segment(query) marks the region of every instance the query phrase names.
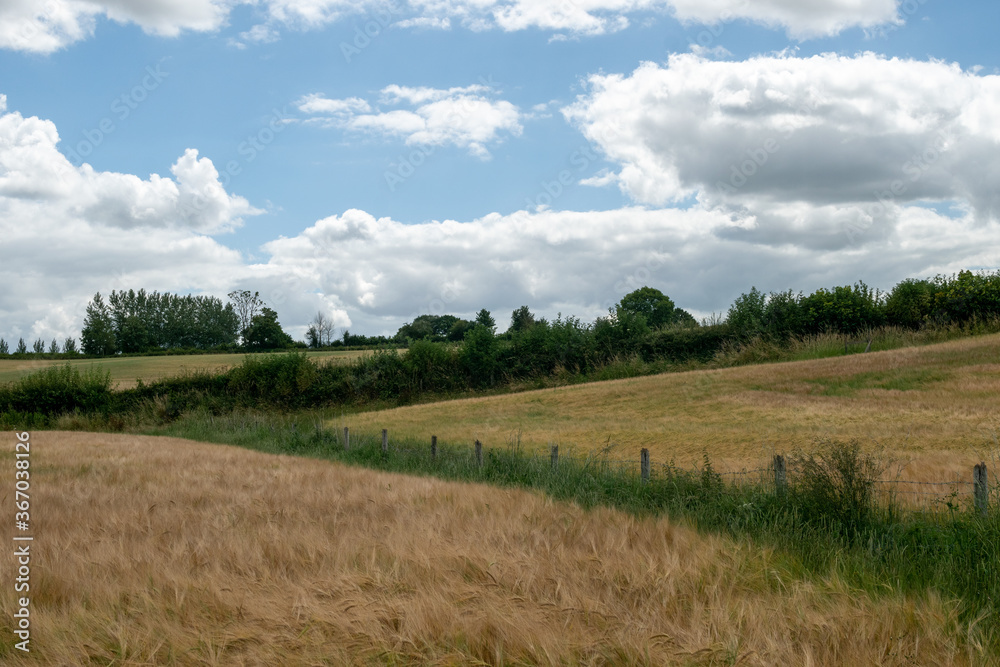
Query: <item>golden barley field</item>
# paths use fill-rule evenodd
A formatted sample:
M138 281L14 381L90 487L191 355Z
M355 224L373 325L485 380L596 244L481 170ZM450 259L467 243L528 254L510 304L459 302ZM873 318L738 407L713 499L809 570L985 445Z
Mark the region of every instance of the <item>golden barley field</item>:
M113 386L120 389L135 387L138 379L149 382L190 372L203 371L220 372L242 363L247 354L226 354L146 356L70 360L40 359L0 359L0 384L14 381L30 373L53 366L60 366L68 363L82 372L91 367L110 372ZM318 351L305 353L312 359L320 363L344 363L372 353L367 350L345 350L341 351Z
M661 518L639 518L606 509L588 511L529 492L403 476L178 439L89 433L37 432L31 437L32 487L31 654L12 650L13 586L5 586L0 613L0 662L6 665L466 665L985 665L973 642L961 644L954 603L933 597L867 596L832 576L803 580L780 555L741 542L705 536ZM13 439L2 455L4 507L12 504ZM13 572L12 549L3 549L3 572Z
M957 475L971 478L972 465L995 454L1000 433L1000 335L989 335L927 346L814 360L685 372L419 405L345 416L335 422L365 433L387 428L396 435L428 440L434 435L447 442L471 442L476 438L488 446L502 446L518 438L525 448L547 451L551 444L559 444L561 452L587 453L612 445L611 458L637 459L641 448L649 448L652 460L687 465L698 462L705 452L724 469L759 465L775 454L809 448L816 439L860 440L865 446L880 447L903 468L900 479L953 479Z

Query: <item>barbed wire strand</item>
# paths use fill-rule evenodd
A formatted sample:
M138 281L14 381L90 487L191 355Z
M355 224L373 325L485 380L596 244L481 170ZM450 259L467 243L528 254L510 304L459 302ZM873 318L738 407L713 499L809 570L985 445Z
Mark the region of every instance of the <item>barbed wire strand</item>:
M625 469L632 471L641 468L641 459L608 459L597 456L582 457L560 454L558 460L599 467ZM936 482L907 480L875 480L877 484L885 485L944 486L975 487L975 483L965 480L957 480ZM650 474L659 478L668 477L675 473L680 474L700 475L704 473L704 469L696 467L682 468L669 464L656 464L651 466ZM475 451L471 446L453 446L443 447L444 443L439 442L437 455L438 459L458 454L463 458L474 457ZM759 476L773 473L773 466L735 471L712 471L715 476L741 478L753 475ZM423 448L407 448L390 445L394 451L417 456L430 454L430 446ZM942 499L948 496L932 491L912 491L894 490L893 493L915 496L930 496ZM381 446L381 440L362 437L355 441L352 447ZM535 451L530 458L540 465L546 463L549 457L547 453ZM511 447L484 447L485 453L498 452L513 452ZM988 489L1000 491L1000 481L988 485ZM243 421L241 425L245 428L254 424ZM336 429L333 434L338 435Z

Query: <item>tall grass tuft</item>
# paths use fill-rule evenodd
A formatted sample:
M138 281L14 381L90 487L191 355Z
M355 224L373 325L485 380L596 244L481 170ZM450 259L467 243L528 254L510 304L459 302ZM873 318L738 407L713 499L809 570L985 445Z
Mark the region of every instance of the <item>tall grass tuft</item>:
M711 364L720 367L747 365L783 361L800 361L833 357L861 353L865 351L881 351L939 343L974 335L982 335L1000 332L1000 317L973 318L964 323L930 324L920 330L888 325L862 331L856 334L826 333L792 336L786 340L759 335L748 340L731 339L724 341Z
M877 487L887 466L878 453L865 451L857 440L846 443L820 441L814 451L793 456L788 464L795 481L790 499L807 523L825 525L851 539L871 526L878 512ZM890 511L894 509L891 500L883 508Z

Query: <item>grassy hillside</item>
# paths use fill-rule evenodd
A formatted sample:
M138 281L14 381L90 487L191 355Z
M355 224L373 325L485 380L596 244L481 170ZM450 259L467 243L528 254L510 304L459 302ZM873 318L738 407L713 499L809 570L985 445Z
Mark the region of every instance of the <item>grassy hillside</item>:
M82 370L92 367L104 368L111 373L113 386L120 388L135 387L137 379L149 382L194 371L221 371L239 365L248 354L206 354L198 355L143 356L95 359L66 360L0 359L0 384L11 382L43 368L63 365L67 363ZM327 363L347 361L373 353L367 349L338 351L306 352L310 358Z
M706 450L715 462L736 466L756 463L776 452L788 452L808 445L813 438L858 439L870 445L881 443L892 453L919 460L916 470L923 466L951 480L956 472L968 477L972 465L996 449L1000 426L996 400L1000 393L1000 335L988 335L926 346L824 359L669 374L413 406L348 416L336 421L364 433L386 428L401 436L430 440L431 434L449 442L470 442L477 438L492 447L519 438L523 446L547 451L549 444L559 444L562 451L591 451L613 444L612 457L637 458L640 447L649 448L654 461L696 462Z
M12 649L13 586L0 597L0 660L5 664L223 665L414 664L694 664L789 665L812 664L986 664L990 656L978 655L976 632L957 623L954 604L933 596L905 597L889 592L875 598L849 587L835 575L808 578L794 559L739 541L701 535L661 518L641 518L606 509L587 511L528 492L381 473L323 462L166 438L40 431L32 439L32 517L36 524L32 568L32 653L25 656ZM13 572L12 550L4 550L3 568ZM9 469L13 454L8 447L1 455Z

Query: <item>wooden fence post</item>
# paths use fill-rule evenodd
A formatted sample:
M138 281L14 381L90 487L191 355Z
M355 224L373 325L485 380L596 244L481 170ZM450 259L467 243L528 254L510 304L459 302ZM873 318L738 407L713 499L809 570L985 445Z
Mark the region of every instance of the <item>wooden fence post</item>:
M558 449L559 451L558 445L552 445L551 450L551 470L556 471L558 467L558 456L559 458Z
M344 445L345 451L348 451L350 446L349 433L349 427L345 426L343 430L344 436Z
M475 452L477 467L480 468L482 467L482 444L479 440L475 440Z
M783 498L787 490L786 462L783 455L778 454L774 456L773 464L774 468L775 488L778 496Z
M977 512L982 516L986 517L988 508L988 479L986 463L982 462L974 467L974 502Z
M388 451L388 429L382 429L382 451L385 455Z
M650 462L648 449L644 448L641 451L641 481L644 483L648 483L650 476Z
M436 460L437 454L437 436L433 435L431 439L431 454L432 460Z

